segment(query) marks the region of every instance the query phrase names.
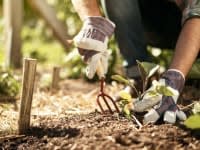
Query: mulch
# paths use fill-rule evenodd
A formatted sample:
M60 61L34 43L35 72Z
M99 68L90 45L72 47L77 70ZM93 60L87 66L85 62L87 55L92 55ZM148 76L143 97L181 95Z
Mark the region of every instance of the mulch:
M141 149L142 150L187 150L185 149L194 150L200 150L200 130L189 130L183 126L182 122L178 121L175 125L166 124L161 121L154 125L150 124L139 127L137 123L116 113L112 114L107 113L103 115L96 110L96 106L94 100L98 92L98 84L91 84L75 80L67 80L60 84L61 90L56 92L36 91L33 101L32 116L32 121L31 128L28 130L26 135L6 134L0 136L0 150L81 150L131 150L129 149L137 150ZM191 99L200 100L197 98L199 94L198 90L191 87L186 87L180 102L182 106L186 106L185 112L189 115L191 112L191 108L187 109L187 105L192 103ZM13 120L10 125L14 124L13 122L17 123L17 115L18 110L10 110L5 111L3 110L1 114L2 119ZM112 95L123 86L117 87L116 83L107 86L107 90L113 92L109 95ZM142 114L134 114L141 121L142 119ZM5 112L9 112L13 114L12 119L9 118L10 114Z

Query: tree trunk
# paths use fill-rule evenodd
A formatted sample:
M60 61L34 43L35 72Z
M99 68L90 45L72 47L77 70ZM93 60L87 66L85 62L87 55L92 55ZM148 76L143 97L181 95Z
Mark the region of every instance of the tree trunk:
M68 35L67 34L67 29L65 25L60 21L57 19L56 14L56 13L53 7L49 6L47 2L44 0L28 0L29 3L32 8L39 13L39 14L47 23L51 28L52 29L54 34L56 37L61 43L65 48L67 51L69 46L68 43L66 42L67 38L68 40L72 38Z
M22 21L23 11L23 1L21 0L4 0L3 3L4 14L5 22L5 42L6 58L6 62L7 66L11 66L17 68L21 67L21 36L20 38L21 32Z

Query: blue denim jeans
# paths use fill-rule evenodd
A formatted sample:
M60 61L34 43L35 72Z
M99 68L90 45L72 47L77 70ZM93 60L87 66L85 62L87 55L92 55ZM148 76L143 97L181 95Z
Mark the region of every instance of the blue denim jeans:
M150 61L146 48L147 48L147 44L153 46L163 48L174 48L178 36L181 29L181 12L175 4L166 0L101 0L102 7L104 11L106 16L116 24L115 35L117 41L122 55L127 63L125 67L130 67L136 64L136 60L145 61Z

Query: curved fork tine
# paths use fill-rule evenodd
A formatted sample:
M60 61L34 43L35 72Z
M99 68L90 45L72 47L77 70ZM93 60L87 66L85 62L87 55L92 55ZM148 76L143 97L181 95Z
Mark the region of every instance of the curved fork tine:
M120 111L116 103L112 98L113 97L108 96L110 95L104 94L104 97L105 95L108 99L109 100L112 102L117 112L120 113Z
M101 98L102 98L107 107L111 114L112 113L113 114L114 113L111 107L108 102L109 99L113 104L117 112L120 113L119 109L115 102L112 98L113 97L108 96L110 95L105 94L103 88L104 90L104 78L102 78L100 82L101 83L100 86L100 93L98 95L96 101L97 99L97 103L100 108L100 109L104 114L105 112L101 104L100 99Z
M100 102L100 95L98 95L97 99L97 103L100 108L100 110L103 112L101 113L105 113L105 112Z
M102 93L98 95L97 99L97 103L100 108L100 109L104 114L105 112L101 104L100 99L101 97L108 108L110 112L110 113L114 113L113 112L105 97L104 98L104 94Z
M97 98L97 103L100 108L100 109L104 114L105 112L101 104L100 99L101 98L102 98L108 109L110 113L114 113L114 112L108 102L108 100L110 100L114 106L116 111L119 113L120 113L120 111L114 100L108 95L106 94L99 94Z
M104 101L110 112L110 113L114 113L113 112L106 98L104 97L106 96L108 96L103 94L102 97Z

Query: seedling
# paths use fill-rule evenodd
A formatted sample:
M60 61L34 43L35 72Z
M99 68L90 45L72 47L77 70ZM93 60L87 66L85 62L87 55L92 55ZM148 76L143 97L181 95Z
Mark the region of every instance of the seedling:
M125 78L119 75L113 75L112 78L113 79L126 85L127 86L129 86L135 91L136 95L135 101L139 101L142 100L144 95L148 92L149 95L151 96L155 96L160 94L168 96L172 96L178 94L173 89L168 86L161 84L155 80L154 80L152 84L155 87L150 90L146 90L151 77L157 73L159 72L159 65L147 62L141 62L137 61L138 67L138 69L140 72L141 77L142 81L142 90L137 89L134 83L136 82L131 82L131 80L127 78ZM134 100L130 94L130 93L123 91L124 92L120 92L119 95L121 98L119 102L121 109L125 115L126 116L130 117L131 114L130 111L132 108L134 111L133 105L134 104L132 104Z
M142 93L146 90L149 80L152 76L159 72L159 70L160 66L156 64L147 62L141 62L137 60L138 68L139 71L141 76L142 81L143 85L142 83L143 88L142 89Z

